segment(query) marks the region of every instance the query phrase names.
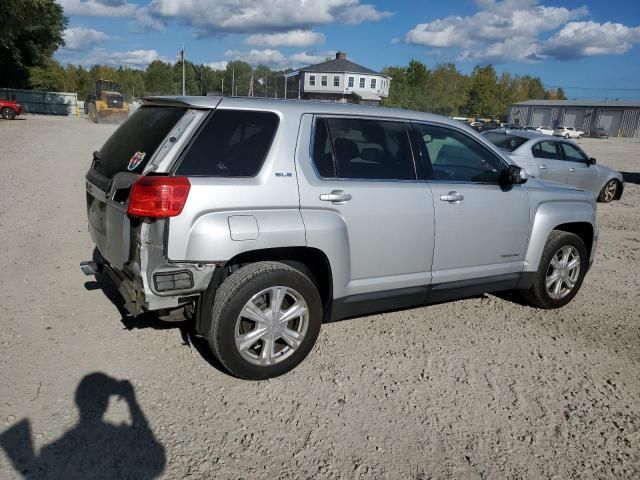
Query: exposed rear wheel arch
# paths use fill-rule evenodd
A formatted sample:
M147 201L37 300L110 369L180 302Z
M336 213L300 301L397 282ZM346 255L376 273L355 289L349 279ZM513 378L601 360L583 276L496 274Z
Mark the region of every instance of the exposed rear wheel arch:
M324 321L329 320L331 302L333 297L331 265L325 253L318 249L309 247L285 247L278 248L254 250L242 253L237 255L215 270L211 282L200 303L204 303L214 297L217 289L227 277L244 266L257 262L268 261L276 261L295 268L310 278L315 285L320 295L324 311ZM203 315L197 314L196 323L196 329L199 334L206 336L210 326Z

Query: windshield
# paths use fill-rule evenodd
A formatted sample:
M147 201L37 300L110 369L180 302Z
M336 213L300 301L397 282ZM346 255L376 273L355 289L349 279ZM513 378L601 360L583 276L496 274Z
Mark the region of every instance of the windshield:
M512 152L529 140L522 137L500 133L495 132L491 132L483 135L490 141L498 147L509 152Z
M116 173L127 171L140 174L162 141L185 113L186 108L178 107L165 107L149 106L140 108L135 112L117 129L100 150L99 160L94 167L99 173L109 178L113 177Z

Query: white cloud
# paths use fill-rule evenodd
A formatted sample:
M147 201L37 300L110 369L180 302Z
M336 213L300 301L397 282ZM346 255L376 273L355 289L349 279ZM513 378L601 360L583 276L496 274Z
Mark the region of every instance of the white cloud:
M542 50L544 54L558 58L567 59L588 56L608 54L621 54L627 52L636 43L640 43L640 27L631 28L621 24L609 22L602 24L591 21L584 22L570 22L545 43Z
M325 38L324 34L307 30L301 30L299 29L281 33L263 34L257 34L251 35L245 39L245 43L251 45L267 47L277 47L281 46L296 47L303 47L325 43Z
M287 56L277 49L253 49L248 51L229 50L224 53L224 57L231 61L238 60L248 63L253 66L264 65L277 69L294 68L322 62L328 57L334 58L336 52L326 52L314 53L300 52Z
M97 64L108 65L118 67L127 67L135 69L145 69L152 61L159 60L165 62L170 62L167 58L161 55L154 49L147 50L141 49L119 52L109 51L103 48L94 48L88 52L81 58L75 56L69 57L70 52L64 51L60 53L62 61L66 63L67 61L84 66L89 66Z
M390 12L383 12L370 5L360 4L360 0L277 0L265 0L261 1L249 0L152 0L149 5L149 9L152 14L165 19L178 19L193 27L198 35L208 35L220 33L233 33L276 32L286 30L307 29L313 26L337 22L354 23L379 20L388 16Z
M89 50L94 46L107 40L111 37L104 32L89 28L80 27L70 28L64 30L63 34L65 42L64 50L77 50L84 51Z
M228 61L215 61L217 62L213 62L206 64L209 67L214 70L223 70L227 69Z
M131 17L135 16L138 9L137 5L133 3L129 3L123 0L58 0L64 10L65 15L70 16L90 16L113 17Z
M506 60L526 61L538 61L550 57L564 59L571 57L562 44L571 43L571 52L576 52L574 57L603 53L620 53L628 50L635 41L632 29L619 24L597 24L593 22L578 22L574 20L590 15L588 9L584 7L573 9L543 6L538 0L475 0L479 10L471 16L451 16L417 25L406 34L404 42L438 48L462 48L460 59L498 62ZM553 33L549 40L544 40L549 33Z
M358 24L368 22L379 21L393 15L393 12L383 11L378 11L373 5L367 4L360 5L356 5L346 8L338 13L336 17L338 21L349 24Z

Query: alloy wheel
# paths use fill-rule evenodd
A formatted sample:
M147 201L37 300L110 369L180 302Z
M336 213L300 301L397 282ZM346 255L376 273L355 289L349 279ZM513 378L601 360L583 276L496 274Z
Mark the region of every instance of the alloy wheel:
M581 270L581 261L578 249L571 245L565 245L554 254L548 268L546 278L546 290L548 294L552 299L559 300L567 296L573 289L578 280Z
M611 202L615 197L617 193L617 182L614 180L610 180L605 187L604 198L605 202Z
M307 333L309 322L309 309L306 302L301 294L292 288L283 286L275 286L263 290L252 296L242 309L236 320L235 331L235 342L237 350L245 360L255 365L264 366L272 365L280 362L291 356L301 345Z

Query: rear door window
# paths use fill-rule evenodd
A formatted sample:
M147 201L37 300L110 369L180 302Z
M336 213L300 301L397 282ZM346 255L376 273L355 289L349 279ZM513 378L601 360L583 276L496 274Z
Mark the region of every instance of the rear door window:
M149 106L140 108L127 119L106 142L101 149L99 161L95 163L93 168L102 175L111 179L116 173L121 172L141 173L163 140L185 113L187 109L180 107L164 107Z
M327 118L316 121L313 151L313 162L320 176L327 178L358 179L391 180L414 180L416 176L412 153L408 134L404 124L400 122L371 119L345 118Z
M500 148L507 151L512 152L529 140L518 136L505 134L503 133L489 132L484 135L487 139Z
M212 114L187 151L177 170L177 174L189 176L238 177L251 177L256 175L260 169L267 155L277 129L279 118L276 114L271 112L232 110L216 110Z
M561 153L557 142L549 141L544 141L539 143L538 143L532 147L532 153L535 158L559 160L563 157Z

